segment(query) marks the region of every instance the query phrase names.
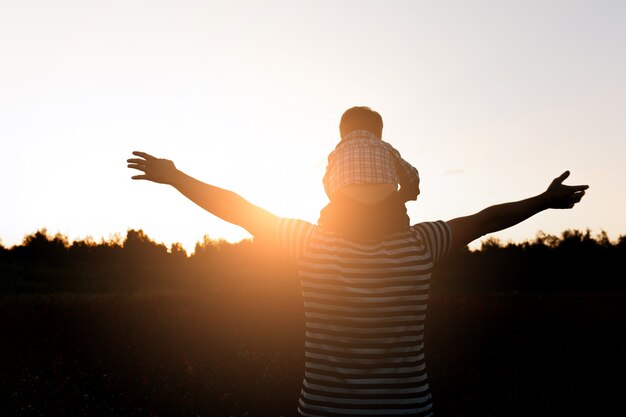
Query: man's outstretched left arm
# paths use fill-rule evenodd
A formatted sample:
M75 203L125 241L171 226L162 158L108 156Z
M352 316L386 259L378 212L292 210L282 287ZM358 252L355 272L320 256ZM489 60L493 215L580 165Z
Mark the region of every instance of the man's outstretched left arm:
M172 186L193 202L214 215L228 222L242 227L255 237L267 241L273 239L278 217L271 213L249 202L234 192L204 183L188 175L177 169L172 161L155 157L143 152L136 151L132 153L139 158L128 158L128 167L142 171L144 174L132 176L133 180L146 180Z
M452 234L452 248L456 249L464 246L486 234L502 230L515 225L546 209L570 209L581 200L584 195L588 185L567 186L561 183L570 175L568 170L552 181L547 190L540 194L523 200L495 205L487 208L473 215L452 219L447 222Z

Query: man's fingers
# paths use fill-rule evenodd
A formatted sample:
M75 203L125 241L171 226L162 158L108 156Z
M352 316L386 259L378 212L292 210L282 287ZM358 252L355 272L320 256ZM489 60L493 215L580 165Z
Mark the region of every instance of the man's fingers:
M560 176L556 178L551 182L551 186L554 186L558 184L562 184L562 183L570 174L570 172L568 171L563 172Z
M565 186L565 185L562 187L566 187L567 190L572 193L576 193L583 192L589 188L589 186L587 185L566 186Z
M128 168L140 170L144 172L146 171L146 167L144 165L136 164L128 164L127 166Z
M573 208L576 204L580 202L585 193L584 191L580 191L580 192L573 193L569 198L563 201L563 208Z
M583 191L581 191L574 194L574 200L576 203L580 201L585 194L585 192Z
M148 180L147 175L135 175L137 176L132 176L131 179L136 180Z
M130 158L131 159L127 159L128 164L129 163L144 164L148 161L146 159Z
M138 156L139 156L147 160L155 160L159 158L157 158L144 152L137 151L133 151L132 154Z
M567 170L558 177L559 182L562 183L565 179L569 177L571 171Z
M568 191L573 192L577 192L585 190L589 188L589 185L577 185L571 186L562 184L564 180L568 178L570 174L570 170L567 170L558 177L553 180L549 188L560 186L558 187L565 187Z

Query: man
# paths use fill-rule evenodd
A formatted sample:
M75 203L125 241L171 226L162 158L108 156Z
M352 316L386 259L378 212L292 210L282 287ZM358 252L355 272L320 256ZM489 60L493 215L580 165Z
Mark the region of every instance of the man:
M131 178L171 185L199 206L226 221L243 227L257 239L277 245L287 256L296 261L303 291L306 325L305 350L305 374L298 407L299 415L312 417L367 416L432 416L432 404L423 349L423 338L430 277L434 265L442 261L449 252L463 247L481 236L510 227L544 210L572 208L584 196L587 185L567 186L562 183L570 175L568 170L552 181L546 191L524 200L491 206L475 214L446 221L422 222L378 241L358 242L349 240L324 227L300 220L280 218L265 210L252 204L233 192L204 183L178 170L172 161L155 157L143 152L132 152L137 157L128 159L128 167L144 172Z

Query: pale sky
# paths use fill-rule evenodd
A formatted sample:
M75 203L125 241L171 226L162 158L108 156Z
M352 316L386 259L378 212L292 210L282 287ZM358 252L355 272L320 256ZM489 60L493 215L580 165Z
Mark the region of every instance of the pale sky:
M5 247L20 243L24 236L44 227L74 240L92 236L96 241L131 228L142 229L159 243L181 242L189 251L204 235L236 241L250 236L242 229L224 222L194 205L171 187L129 179L136 173L125 166L134 149L173 160L178 168L201 180L231 190L278 215L315 221L327 201L321 182L328 154L338 142L338 123L342 112L353 105L367 105L380 112L385 122L383 137L420 171L422 195L407 206L412 221L445 220L474 213L490 205L527 198L543 191L554 177L569 169L572 173L566 184L590 184L586 197L574 210L544 211L524 223L493 235L506 242L532 239L539 230L558 235L566 229L591 229L593 235L605 230L613 240L626 232L626 2L620 0L558 1L339 1L224 1L192 0L46 1L21 0L0 2L0 241Z

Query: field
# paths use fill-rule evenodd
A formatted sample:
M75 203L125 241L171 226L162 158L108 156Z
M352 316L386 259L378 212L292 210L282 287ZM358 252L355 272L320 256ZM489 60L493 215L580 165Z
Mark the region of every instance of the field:
M165 292L114 294L62 294L7 296L0 298L0 323L3 335L0 353L0 416L105 416L109 417L244 416L294 416L303 373L303 312L297 288L284 289L256 288L240 291L212 289L201 292ZM620 294L444 293L434 291L430 301L426 338L427 360L437 416L626 416L626 399L622 393L626 383L626 296Z

